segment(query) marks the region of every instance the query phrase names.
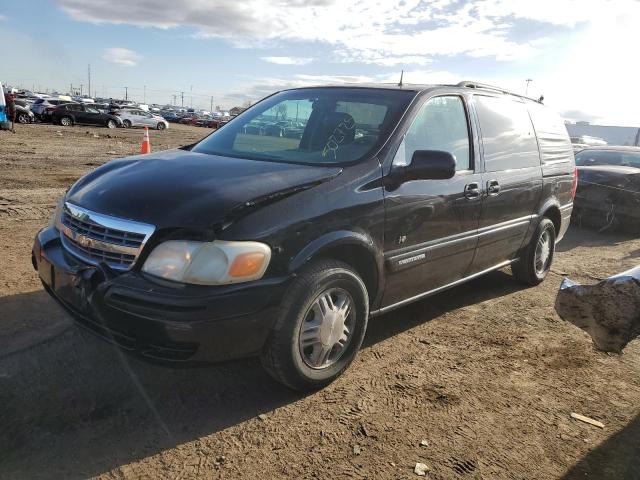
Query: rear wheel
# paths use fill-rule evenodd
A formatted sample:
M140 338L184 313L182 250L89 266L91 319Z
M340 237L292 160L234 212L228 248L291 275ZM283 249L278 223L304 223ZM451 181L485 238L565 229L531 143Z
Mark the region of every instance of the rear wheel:
M332 260L322 260L311 265L295 278L285 295L282 304L276 313L276 321L261 355L262 364L275 379L295 390L310 390L323 387L341 375L354 359L361 345L366 329L368 314L368 296L363 280L346 264Z
M17 122L23 124L30 123L30 121L29 116L25 113L20 113L17 117Z
M106 124L107 128L113 129L117 127L117 123L112 119L109 119Z
M130 128L132 126L132 122L129 120L124 120L123 122L123 126L126 128Z
M60 124L63 126L72 126L73 124L73 120L72 118L67 116L63 116L60 120Z
M533 286L537 285L545 279L550 269L554 255L556 234L554 224L550 219L543 217L540 222L529 244L526 248L522 256L517 262L512 265L512 271L515 277L522 283Z

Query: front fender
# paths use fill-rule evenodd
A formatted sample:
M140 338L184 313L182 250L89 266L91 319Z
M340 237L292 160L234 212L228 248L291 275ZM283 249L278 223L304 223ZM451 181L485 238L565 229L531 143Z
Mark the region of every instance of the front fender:
M378 304L384 288L384 256L381 248L368 233L362 231L342 230L327 233L315 239L306 245L292 260L289 264L289 271L293 274L313 259L323 256L329 252L333 253L332 257L344 260L358 270L360 274L368 277L370 273L374 273L373 278L364 279L366 284L368 280L373 283L371 286L376 292L370 299L372 307ZM340 256L341 247L356 247L362 254L355 258ZM366 262L366 271L362 271L362 262Z

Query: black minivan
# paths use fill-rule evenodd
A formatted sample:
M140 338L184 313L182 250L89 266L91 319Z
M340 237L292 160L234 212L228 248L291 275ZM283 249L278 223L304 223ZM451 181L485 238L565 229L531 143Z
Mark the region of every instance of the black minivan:
M79 324L123 348L150 359L193 364L257 354L273 377L294 389L317 389L339 376L352 362L364 338L368 317L384 313L510 264L515 278L531 286L542 281L549 270L556 245L568 228L576 186L573 151L563 121L538 102L494 87L468 82L452 86L371 85L314 87L285 90L267 97L200 142L178 149L110 161L77 181L59 202L53 223L36 234L32 260L47 291L72 314Z

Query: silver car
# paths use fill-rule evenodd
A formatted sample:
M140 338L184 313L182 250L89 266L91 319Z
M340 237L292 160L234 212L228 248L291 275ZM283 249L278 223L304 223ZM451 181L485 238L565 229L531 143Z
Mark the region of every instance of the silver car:
M169 123L162 117L143 110L135 109L122 109L114 113L117 116L122 120L123 124L126 128L133 127L145 127L154 128L159 130L163 130L169 127Z

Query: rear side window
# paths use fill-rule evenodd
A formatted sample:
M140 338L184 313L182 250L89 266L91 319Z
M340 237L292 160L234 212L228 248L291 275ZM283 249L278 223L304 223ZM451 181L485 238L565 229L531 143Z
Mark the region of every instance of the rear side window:
M534 124L536 131L545 133L560 134L566 137L567 131L564 122L558 115L548 108L538 103L530 102L528 105L528 109Z
M531 120L528 111L522 102L506 97L475 96L475 101L484 149L485 170L489 172L530 167L540 165L540 160L536 138Z
M456 171L471 169L469 133L466 111L462 99L457 96L442 96L430 99L422 107L407 132L404 140L398 150L394 159L394 165L406 165L410 164L413 154L417 150L439 150L451 153L456 158Z

